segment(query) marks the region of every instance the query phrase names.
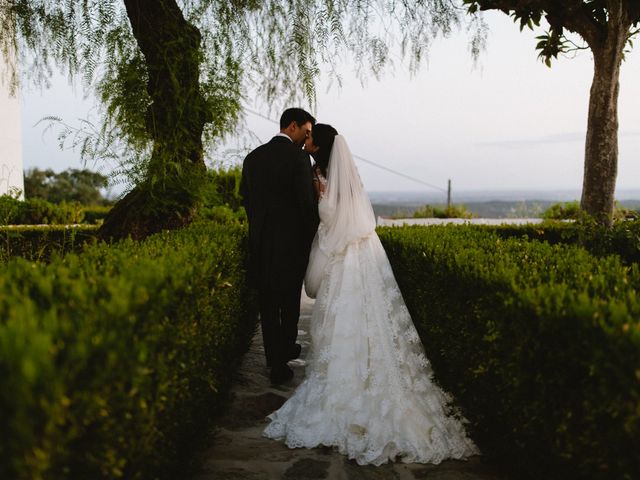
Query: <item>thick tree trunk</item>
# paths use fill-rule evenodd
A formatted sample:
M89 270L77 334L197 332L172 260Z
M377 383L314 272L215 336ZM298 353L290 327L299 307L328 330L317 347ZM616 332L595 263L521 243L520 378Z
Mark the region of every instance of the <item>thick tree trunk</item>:
M133 33L146 62L148 77L147 90L152 101L147 113L147 130L153 142L152 155L145 181L116 204L100 229L99 235L105 239L117 239L129 236L139 240L164 229L178 228L189 223L193 215L198 194L198 179L202 179L204 168L202 137L204 125L211 119L206 101L200 90L201 37L198 29L187 22L175 0L124 0Z
M581 202L581 208L594 217L599 223L608 224L612 223L617 172L618 148L618 100L620 67L630 25L620 21L612 14L608 22L607 35L601 45L591 46L594 57L594 76L590 96L586 142L583 186Z

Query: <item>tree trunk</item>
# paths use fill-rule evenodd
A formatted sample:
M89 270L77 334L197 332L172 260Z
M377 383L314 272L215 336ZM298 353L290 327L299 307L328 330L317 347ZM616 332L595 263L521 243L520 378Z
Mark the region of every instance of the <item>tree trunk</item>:
M585 161L581 208L603 224L611 224L613 218L614 200L617 171L618 149L618 101L620 68L630 25L626 25L611 12L606 37L600 46L591 45L594 57L594 75L590 95L585 154Z
M130 236L135 239L142 239L161 230L179 228L189 223L192 219L204 171L202 136L204 125L211 119L207 103L200 90L201 37L198 29L187 22L175 0L124 0L134 36L145 59L148 74L147 89L151 102L146 115L146 129L154 145L145 180L116 204L100 228L99 236L104 239L118 239Z

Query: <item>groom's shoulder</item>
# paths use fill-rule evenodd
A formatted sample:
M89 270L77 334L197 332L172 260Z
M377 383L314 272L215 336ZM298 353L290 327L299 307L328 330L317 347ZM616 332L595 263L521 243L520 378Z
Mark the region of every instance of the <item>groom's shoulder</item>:
M279 137L275 136L267 142L257 147L249 153L252 154L259 153L284 147L287 144L279 140L283 137ZM282 139L285 140L287 139Z
M290 140L280 136L275 136L268 142L259 146L248 155L263 156L275 156L279 157L283 155L293 157L298 156L302 150L291 142Z
M261 145L257 147L251 151L247 154L246 159L248 159L263 156L268 153L271 149L270 142Z
M250 152L245 158L242 167L253 168L258 165L266 166L267 165L272 166L276 164L285 164L289 165L293 168L299 162L301 158L305 158L305 152L299 147L295 145L289 140L283 137L276 136L268 142L259 146Z

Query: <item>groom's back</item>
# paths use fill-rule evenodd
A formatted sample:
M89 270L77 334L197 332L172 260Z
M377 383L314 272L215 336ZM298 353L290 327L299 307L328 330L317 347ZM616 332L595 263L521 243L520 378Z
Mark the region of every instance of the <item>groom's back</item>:
M243 167L243 180L246 184L243 194L249 201L248 209L260 211L265 209L265 215L268 211L284 209L288 210L295 207L295 195L294 181L295 163L301 161L301 150L286 138L278 136L253 151L246 157Z
M276 136L269 142L252 151L244 160L242 175L241 192L244 204L248 214L250 243L257 273L262 282L267 282L272 288L298 284L304 275L308 258L308 249L317 225L317 204L313 195L310 164L305 154L286 137Z

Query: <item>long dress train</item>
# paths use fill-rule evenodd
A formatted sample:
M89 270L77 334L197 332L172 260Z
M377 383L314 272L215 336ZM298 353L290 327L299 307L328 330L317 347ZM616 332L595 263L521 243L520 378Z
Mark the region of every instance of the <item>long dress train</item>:
M312 448L320 445L333 446L359 464L380 465L392 459L408 463L438 463L447 458L465 458L479 453L477 448L467 436L461 419L453 415L449 406L451 398L434 383L433 372L404 302L385 252L375 231L371 230L332 252L319 252L314 243L314 255L327 257L311 320L311 345L307 359L306 378L282 407L268 417L271 421L264 432L264 436L283 441L291 448L301 447ZM330 225L334 214L322 208L320 203L321 219L324 215L319 234L322 243L323 229Z

